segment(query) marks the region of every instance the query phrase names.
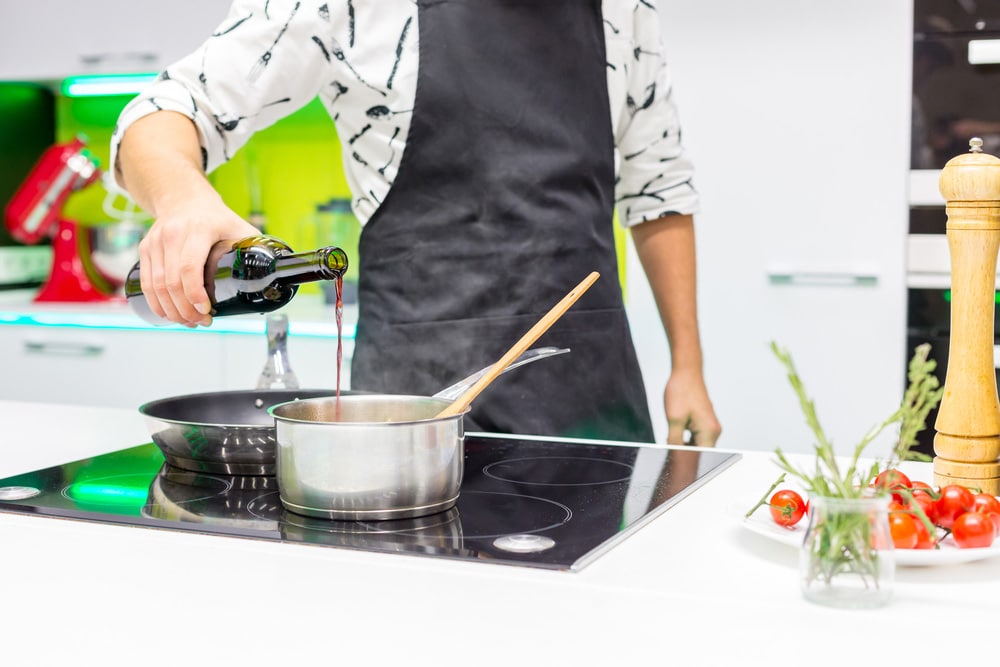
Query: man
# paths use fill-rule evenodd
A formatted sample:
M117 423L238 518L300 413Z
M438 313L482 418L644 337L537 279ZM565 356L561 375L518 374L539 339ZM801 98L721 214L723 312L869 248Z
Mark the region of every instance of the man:
M650 0L553 0L539 3L514 0L398 0L364 3L311 0L236 1L223 25L197 51L172 66L124 111L111 143L118 181L157 220L140 246L141 282L154 313L191 326L212 322L202 276L205 257L215 242L255 234L256 230L225 206L203 175L231 157L253 133L319 96L336 124L355 213L364 226L359 251L359 317L352 369L352 388L382 392L428 394L498 357L571 288L594 269L603 276L539 342L572 348L571 353L504 376L479 397L466 419L467 429L644 441L653 439L645 395L620 294L611 220L616 198L622 223L629 226L671 344L671 376L665 392L669 442L680 443L686 429L698 445L712 446L721 431L704 383L696 310L693 213L697 205L660 45L658 16Z

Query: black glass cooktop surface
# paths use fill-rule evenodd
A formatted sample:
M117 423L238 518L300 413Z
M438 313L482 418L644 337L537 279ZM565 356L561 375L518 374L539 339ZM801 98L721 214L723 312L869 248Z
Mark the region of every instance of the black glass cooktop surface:
M398 553L577 571L739 459L738 454L683 447L633 446L592 441L559 440L474 434L465 436L465 471L458 504L448 511L413 519L381 521L336 521L299 516L282 508L274 476L231 476L182 470L165 463L159 449L151 443L0 480L0 511L371 551Z

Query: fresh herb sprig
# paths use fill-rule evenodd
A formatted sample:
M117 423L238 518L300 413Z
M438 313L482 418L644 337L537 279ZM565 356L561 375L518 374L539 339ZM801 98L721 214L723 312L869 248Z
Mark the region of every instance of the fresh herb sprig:
M779 447L775 451L778 466L784 471L765 496L747 515L766 503L767 495L790 474L799 480L811 499L833 499L833 504L823 510L828 513L819 521L811 538L807 537L803 547L810 553L805 582L821 581L828 585L841 574L850 573L859 577L866 587L878 588L881 565L875 544L882 538L875 539L873 522L865 514L847 511L851 504L838 501L856 501L871 496L873 485L884 463L876 460L864 465L861 459L867 447L890 426L898 425L898 436L884 465L886 469L894 468L905 460L930 460L924 455L913 451L917 436L925 427L927 416L940 399L944 391L934 373L936 362L927 359L931 346L925 343L916 348L908 368L908 386L900 405L886 420L870 429L862 438L847 461L839 460L832 443L821 426L813 402L809 397L789 353L772 341L770 348L784 366L791 385L798 399L807 424L813 432L815 459L811 470L795 466ZM933 527L918 504L910 503L926 528L933 532ZM885 492L875 488L874 493Z
M925 455L913 450L917 436L925 427L927 416L940 400L944 390L933 373L937 362L928 359L930 346L927 342L916 347L908 368L908 386L900 405L886 420L870 429L856 446L844 469L838 459L832 443L821 426L813 402L809 397L789 353L772 341L770 348L785 368L790 383L798 399L807 423L814 435L815 464L812 470L800 468L791 463L780 447L775 450L778 467L801 481L808 495L843 498L859 498L868 493L870 486L881 470L895 467L905 460L931 460ZM868 446L886 429L898 423L898 436L888 458L883 462L875 461L859 470L861 458Z

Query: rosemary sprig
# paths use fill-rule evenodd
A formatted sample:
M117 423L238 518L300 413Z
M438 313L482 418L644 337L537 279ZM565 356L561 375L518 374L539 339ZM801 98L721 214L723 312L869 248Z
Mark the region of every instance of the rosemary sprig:
M792 464L779 447L775 451L778 466L785 472L799 479L810 495L844 498L859 498L866 493L870 485L881 470L897 466L904 460L930 460L927 456L912 450L919 432L925 428L927 415L938 403L944 390L933 373L937 362L927 359L931 347L927 342L916 347L908 369L908 386L900 406L886 420L870 429L855 447L846 469L842 470L832 443L821 426L813 401L809 397L789 353L772 341L771 349L780 362L784 365L789 381L798 399L806 421L814 436L815 464L811 471L799 468ZM886 429L898 423L898 436L884 467L877 461L859 470L861 458L867 447Z

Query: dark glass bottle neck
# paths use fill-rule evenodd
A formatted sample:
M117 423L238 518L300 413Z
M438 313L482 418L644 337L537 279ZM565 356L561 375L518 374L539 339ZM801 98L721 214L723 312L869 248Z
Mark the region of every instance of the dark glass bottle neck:
M348 266L348 260L345 252L338 247L326 247L313 251L278 255L274 261L274 271L273 276L276 281L286 284L294 284L333 279L343 275L346 271Z

